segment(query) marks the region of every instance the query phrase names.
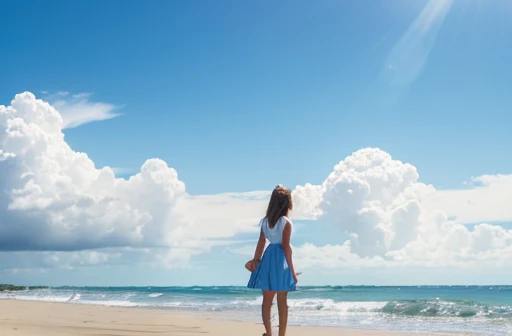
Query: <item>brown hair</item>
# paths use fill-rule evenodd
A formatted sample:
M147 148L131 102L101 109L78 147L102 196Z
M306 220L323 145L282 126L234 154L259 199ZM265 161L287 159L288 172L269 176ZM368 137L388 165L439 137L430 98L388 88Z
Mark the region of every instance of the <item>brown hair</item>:
M276 225L278 221L281 216L286 216L289 210L292 210L293 206L292 200L291 191L280 184L273 190L266 213L266 217L268 222L268 227L272 228Z

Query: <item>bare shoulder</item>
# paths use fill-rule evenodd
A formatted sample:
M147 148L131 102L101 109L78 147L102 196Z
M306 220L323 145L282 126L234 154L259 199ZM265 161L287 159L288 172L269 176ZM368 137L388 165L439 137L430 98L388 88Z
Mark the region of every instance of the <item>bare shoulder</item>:
M283 231L289 230L290 231L291 231L293 226L292 221L287 218L288 217L284 217L285 220L283 220Z
M283 221L286 227L287 226L293 226L293 224L291 220L289 220L291 219L285 216L283 216Z

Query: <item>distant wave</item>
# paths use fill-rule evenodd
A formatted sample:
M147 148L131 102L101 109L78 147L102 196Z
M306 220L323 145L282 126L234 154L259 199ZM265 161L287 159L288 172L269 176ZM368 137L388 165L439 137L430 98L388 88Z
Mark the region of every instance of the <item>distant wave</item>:
M382 312L394 315L433 317L459 317L464 318L477 316L481 317L496 318L512 318L512 306L490 306L478 303L473 301L459 300L448 301L444 300L405 300L403 301L395 301L389 302L382 308Z
M152 293L147 296L151 298L156 298L161 296L164 294L162 293Z
M338 302L331 299L320 299L313 298L309 299L295 299L289 300L289 306L291 310L309 311L307 310L319 311L342 312L345 313L372 312L379 312L386 304L386 302L365 301L343 302Z

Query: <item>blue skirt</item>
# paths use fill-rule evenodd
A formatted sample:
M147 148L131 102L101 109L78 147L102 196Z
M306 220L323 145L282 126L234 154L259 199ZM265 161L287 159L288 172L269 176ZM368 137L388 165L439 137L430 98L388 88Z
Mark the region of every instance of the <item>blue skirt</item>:
M296 285L291 271L286 260L283 249L281 244L270 244L265 251L261 260L255 271L252 273L247 287L270 291L296 291Z

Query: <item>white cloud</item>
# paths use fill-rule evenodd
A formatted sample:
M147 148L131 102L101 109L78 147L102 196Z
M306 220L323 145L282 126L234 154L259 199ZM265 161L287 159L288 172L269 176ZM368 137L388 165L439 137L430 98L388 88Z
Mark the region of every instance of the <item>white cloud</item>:
M292 216L293 218L314 220L319 217L323 213L319 207L319 203L321 202L322 192L323 194L322 186L314 185L308 183L304 186L297 186L292 192L293 205Z
M63 128L74 128L81 125L95 121L100 121L115 118L121 114L115 112L119 107L111 104L99 102L91 102L90 99L91 93L82 93L70 95L70 92L58 92L54 94L47 94L45 97L59 113L63 119Z
M264 191L210 195L189 195L175 170L159 159L148 159L138 173L125 180L116 177L111 167L97 168L86 154L73 151L64 140L62 117L54 107L27 92L15 97L10 106L0 106L0 191L0 250L18 259L33 260L28 264L52 267L51 259L67 267L107 263L139 262L148 265L164 264L169 267L186 266L192 256L210 252L213 246L228 244L237 234L258 231L257 223L264 213L270 192ZM480 224L470 230L463 224L510 220L512 216L507 200L512 200L512 175L481 176L473 179L473 189L441 191L420 182L415 166L395 160L386 152L373 148L358 150L337 165L322 184L298 186L293 190L294 206L293 219L313 220L318 218L339 229L339 244L317 246L307 243L296 248L298 267L321 266L327 268L419 265L434 266L457 266L486 264L505 265L512 256L512 232L498 225ZM0 267L7 267L5 260Z
M180 216L189 218L190 231L198 235L205 235L211 238L231 237L240 232L257 232L259 220L265 212L270 192L249 192L247 193L226 193L222 194L193 196L189 195L178 200L176 210Z
M0 161L3 161L8 159L9 158L14 157L14 154L12 153L4 153L2 149L0 149Z
M118 167L111 167L111 168L115 175L121 175L126 174L133 173L133 170L128 168Z
M101 251L88 251L58 252L47 251L39 252L29 251L27 252L4 252L0 253L0 269L5 270L14 270L18 271L25 270L37 269L41 270L57 268L64 269L72 269L78 267L103 265L112 263L117 261L122 255L121 253L108 253Z
M132 176L128 180L116 178L110 166L98 169L86 154L73 151L64 140L62 130L64 122L57 110L47 103L37 99L30 92L17 95L9 107L0 106L0 147L4 159L0 164L0 189L5 190L0 196L0 250L9 251L70 251L114 247L163 248L163 258L170 263L175 261L186 262L191 255L208 251L212 244L206 241L211 238L230 237L239 232L254 230L247 223L249 214L223 209L221 203L236 202L236 195L220 195L211 201L206 197L194 197L187 194L184 183L178 179L177 172L160 159L149 159L143 165L140 172ZM203 207L209 211L205 216L197 207ZM222 209L217 216L214 208Z
M498 225L480 224L470 230L460 222L449 220L445 213L433 208L434 200L439 203L446 198L446 192L437 191L434 187L420 183L417 171L412 165L393 160L389 154L377 149L368 148L356 152L339 163L319 188L324 192L316 195L317 200L301 200L302 194L295 194L299 202L317 203L322 214L321 218L340 229L340 240L343 232L348 239L338 246L315 247L308 245L304 247L308 252L303 258L307 264L314 264L310 261L313 257L316 263L337 264L350 261L365 264L377 262L383 264L438 266L466 265L482 263L493 263L497 265L507 263L512 252L512 230L506 230ZM511 200L509 176L500 175L483 177L475 179L483 186L470 190L459 191L458 200L446 203L454 206L454 212L467 210L460 205L466 198L460 195L472 195L479 206L473 213L466 215L465 219L480 219L484 220L509 218L510 212L506 205L506 200ZM484 211L483 205L493 203L498 215ZM308 256L314 250L315 257Z
M424 201L427 209L432 210L436 209L441 210L461 223L502 222L512 222L512 208L510 205L512 198L512 175L487 175L483 176L472 178L474 187L470 189L460 190L440 190L427 196Z
M330 245L318 246L308 243L302 245L294 249L294 258L296 261L296 267L298 271L314 267L327 268L325 269L350 268L359 268L383 266L384 261L381 257L363 258L351 252L350 242L346 241L343 245Z

